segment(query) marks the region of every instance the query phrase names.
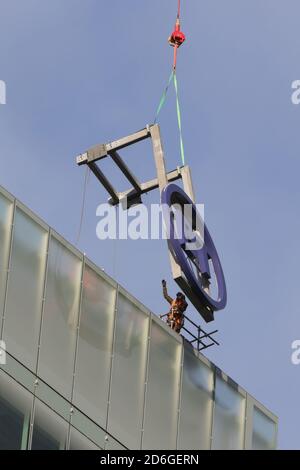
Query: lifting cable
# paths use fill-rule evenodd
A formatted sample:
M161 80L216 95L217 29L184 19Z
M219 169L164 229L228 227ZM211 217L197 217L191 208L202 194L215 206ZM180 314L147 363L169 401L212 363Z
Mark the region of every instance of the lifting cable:
M85 212L86 196L89 179L91 169L87 166L86 169L83 186L82 197L81 208L79 225L75 243L76 248L77 247L79 243L82 231L83 224Z
M182 132L181 107L180 106L178 88L177 75L176 77L177 58L177 54L178 48L182 45L185 40L185 34L180 30L180 24L181 0L178 0L178 8L176 21L174 30L168 40L169 43L174 49L173 65L171 74L158 106L154 122L155 123L157 122L159 115L165 103L168 91L170 86L173 80L176 97L176 104L178 127L179 131L180 145L180 151L182 163L183 167L185 164L185 156L183 139Z

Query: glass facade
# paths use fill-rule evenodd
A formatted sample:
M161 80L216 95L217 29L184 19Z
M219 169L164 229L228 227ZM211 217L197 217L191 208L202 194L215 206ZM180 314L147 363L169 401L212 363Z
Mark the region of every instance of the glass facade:
M221 450L239 450L244 448L245 428L246 396L235 383L218 375L216 376L215 391L215 396L213 422L212 445L212 449Z
M273 450L276 446L276 436L277 432L276 425L272 419L261 411L257 406L253 406L253 423L252 444L252 448L256 450Z
M205 450L210 449L213 407L214 377L214 371L210 364L202 358L202 360L196 352L186 340L184 343L184 359L182 377L182 385L180 414L178 444L178 449L191 450Z
M3 311L5 299L6 289L8 274L9 256L11 239L11 235L13 219L13 210L14 202L12 198L5 192L0 192L0 309L1 307L0 327L2 331L3 315Z
M38 399L36 398L34 408L34 415L32 436L31 443L31 450L66 450L67 444L68 422L63 419Z
M149 362L147 380L143 442L143 449L176 449L177 428L180 386L181 361L182 345L179 336L170 331L164 324L159 324L155 317L152 320L149 353Z
M15 381L5 374L1 374L0 379L0 450L13 450L26 449L28 444L30 417L33 398L30 393L17 384Z
M0 361L0 449L196 449L241 449L246 448L265 449L276 448L277 418L261 405L199 353L195 352L189 343L170 329L107 275L4 190L0 189L0 314L1 338L6 343L6 361Z
M75 360L75 350L78 327L79 305L81 288L82 258L72 249L56 236L51 233L50 238L45 290L45 299L42 320L38 369L39 375L67 398L71 398Z
M9 351L31 369L36 367L36 362L41 319L43 292L46 261L46 257L48 234L48 230L36 221L20 208L16 207L11 251L10 258L10 270L7 291L3 338Z
M110 372L111 363L115 314L116 292L116 286L94 267L86 262L84 268L81 307L79 331L78 337L74 392L73 401L82 411L93 417L98 424L105 427L107 418L107 406L109 390Z
M149 313L135 301L131 299L120 289L118 297L114 344L111 380L109 409L108 410L108 428L109 432L121 440L124 444L130 448L140 448L143 413L147 351L149 328Z

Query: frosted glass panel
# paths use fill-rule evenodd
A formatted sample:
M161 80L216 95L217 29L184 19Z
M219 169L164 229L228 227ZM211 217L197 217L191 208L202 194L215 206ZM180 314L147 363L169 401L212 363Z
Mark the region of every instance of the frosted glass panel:
M119 293L114 352L111 393L108 426L108 431L125 445L132 449L136 449L140 448L142 421L144 398L144 390L148 337L149 316L141 310L123 295Z
M216 381L214 418L213 425L213 434L212 449L217 450L238 450L244 448L244 436L245 414L245 398L236 390L230 385L217 376Z
M3 311L5 291L9 256L10 239L12 218L13 212L13 204L6 198L0 193L0 328L1 330L2 322Z
M252 447L255 450L269 450L276 449L276 423L274 422L260 410L254 406L253 413L253 424Z
M8 284L7 299L4 326L4 337L8 351L14 356L22 361L22 363L32 370L36 368L38 344L40 328L45 271L48 234L46 230L38 224L21 210L17 207L15 216L11 260L10 272Z
M70 444L69 450L99 450L99 447L78 431L75 428L71 427L71 431Z
M184 362L182 383L181 404L178 447L179 449L194 450L210 449L210 440L212 416L213 402L214 375L212 370L196 357L193 349L186 341L184 344Z
M64 450L66 447L68 428L68 423L61 418L53 411L37 399L35 401L34 419L31 449L34 450Z
M181 357L181 344L172 336L154 321L152 321L150 350L149 369L148 373L144 430L143 445L143 449L176 449L177 424Z
M0 450L17 450L26 449L28 441L30 422L30 416L33 399L29 392L19 385L12 379L2 372L1 371L0 380Z
M83 292L76 367L75 388L74 403L85 413L102 426L106 426L110 370L112 347L114 320L115 299L116 291L110 284L88 266L86 265L83 280Z
M39 365L39 369L41 377L60 393L67 398L71 397L72 384L78 320L78 312L80 293L81 270L82 262L71 251L55 238L51 236L49 251L49 255L45 304L42 325L41 345Z

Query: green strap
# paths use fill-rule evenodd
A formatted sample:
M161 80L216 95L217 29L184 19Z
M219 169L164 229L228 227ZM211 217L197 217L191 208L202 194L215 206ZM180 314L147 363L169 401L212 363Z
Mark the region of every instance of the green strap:
M176 101L177 113L178 125L180 137L180 144L181 156L182 164L184 167L185 163L185 156L183 140L182 133L181 116L179 100L178 92L178 88L177 79L175 71L174 72L174 84L176 95Z
M164 91L158 106L155 118L154 123L156 123L161 110L164 105L166 99L167 93L173 78L174 74L174 70L173 69L169 78L168 83Z
M184 167L185 163L185 156L183 140L182 133L181 114L179 100L177 79L175 70L173 69L169 78L168 83L164 91L158 106L154 123L156 123L161 110L165 103L167 94L172 80L174 81L174 85L176 96L176 101L177 115L178 125L180 137L180 148L182 164Z

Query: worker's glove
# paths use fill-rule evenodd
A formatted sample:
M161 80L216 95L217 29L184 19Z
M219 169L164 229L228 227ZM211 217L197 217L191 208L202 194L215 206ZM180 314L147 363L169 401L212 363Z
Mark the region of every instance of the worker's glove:
M162 280L162 286L165 287L166 287L166 281L164 280Z

